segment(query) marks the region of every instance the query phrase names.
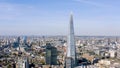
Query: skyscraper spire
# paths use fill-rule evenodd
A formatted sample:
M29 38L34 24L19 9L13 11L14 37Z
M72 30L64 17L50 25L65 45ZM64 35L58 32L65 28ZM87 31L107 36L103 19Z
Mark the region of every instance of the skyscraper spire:
M71 12L70 19L69 28L68 41L67 54L67 59L69 57L71 59L66 60L67 63L69 63L69 64L66 65L70 67L65 67L68 68L73 68L76 64L76 57L75 53L76 53L75 41L74 36L74 32L73 19L73 14ZM68 60L72 62L71 63L67 62L69 61ZM69 65L70 65L71 66L69 66Z

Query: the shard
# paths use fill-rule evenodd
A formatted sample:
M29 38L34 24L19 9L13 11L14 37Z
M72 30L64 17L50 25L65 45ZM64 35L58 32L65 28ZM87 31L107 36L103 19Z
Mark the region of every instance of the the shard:
M73 19L73 14L71 12L70 19L69 28L68 41L67 51L66 62L66 68L74 68L76 64L76 50L75 43L74 32Z

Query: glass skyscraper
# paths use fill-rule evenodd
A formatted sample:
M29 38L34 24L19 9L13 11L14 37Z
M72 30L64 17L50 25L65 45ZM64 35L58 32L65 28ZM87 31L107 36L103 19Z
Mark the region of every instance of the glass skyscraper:
M74 32L73 19L73 14L71 13L70 19L69 28L68 41L67 51L66 64L66 68L74 68L76 65L76 49L75 45Z

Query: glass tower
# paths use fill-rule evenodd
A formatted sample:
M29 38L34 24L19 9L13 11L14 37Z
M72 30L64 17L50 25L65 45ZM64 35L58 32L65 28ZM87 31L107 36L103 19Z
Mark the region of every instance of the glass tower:
M70 19L69 28L68 41L67 51L66 64L66 68L74 68L76 65L76 54L75 56L76 52L75 41L74 36L74 32L73 19L73 14L71 12Z

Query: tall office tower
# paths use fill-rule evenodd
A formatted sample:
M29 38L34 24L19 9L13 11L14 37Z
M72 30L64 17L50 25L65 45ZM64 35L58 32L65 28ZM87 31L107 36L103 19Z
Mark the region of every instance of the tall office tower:
M27 36L24 36L23 38L23 42L26 46L27 42Z
M66 64L66 68L74 68L76 65L76 48L75 44L74 33L73 20L73 15L71 13L70 20L69 29L68 42L67 51Z
M20 44L20 42L21 38L19 36L17 39L17 43Z
M57 48L53 46L49 43L47 43L46 46L46 64L49 65L57 65Z
M19 47L21 38L19 36L17 39L16 37L16 42L13 43L13 48L18 48Z

